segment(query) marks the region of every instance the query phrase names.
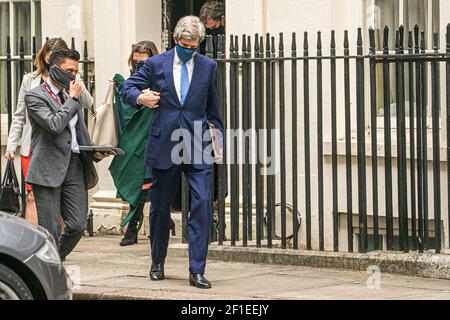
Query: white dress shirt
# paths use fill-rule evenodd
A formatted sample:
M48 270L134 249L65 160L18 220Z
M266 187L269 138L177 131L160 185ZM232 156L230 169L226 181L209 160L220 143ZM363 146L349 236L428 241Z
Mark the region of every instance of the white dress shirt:
M76 115L71 119L69 123L69 127L71 134L72 139L71 140L71 149L73 153L80 153L79 148L79 144L77 140L76 129L76 125L78 121L78 114L74 114ZM53 85L51 81L47 81L47 83L52 91L59 100L58 95L60 91L60 90ZM69 99L69 95L67 93L65 89L62 90L64 97L65 100Z
M174 82L175 86L179 100L181 100L181 80L182 62L179 58L177 53L175 49L173 70ZM188 71L189 76L189 80L191 83L193 74L195 64L194 62L194 58L193 58L186 63Z

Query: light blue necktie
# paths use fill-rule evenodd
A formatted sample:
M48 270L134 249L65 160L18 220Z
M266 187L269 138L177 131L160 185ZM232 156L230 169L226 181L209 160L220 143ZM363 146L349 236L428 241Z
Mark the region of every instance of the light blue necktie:
M181 93L180 102L182 106L184 106L185 100L189 90L190 84L189 75L187 65L186 63L182 63L181 74L181 84L180 88Z

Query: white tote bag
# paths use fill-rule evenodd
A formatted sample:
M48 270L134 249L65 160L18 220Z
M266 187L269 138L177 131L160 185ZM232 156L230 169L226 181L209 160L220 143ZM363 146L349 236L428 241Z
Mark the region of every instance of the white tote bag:
M93 128L92 139L93 143L98 146L110 146L117 147L118 143L117 117L114 103L115 89L115 85L114 81L109 81L107 93L104 101L102 105L96 109L93 116L94 122Z

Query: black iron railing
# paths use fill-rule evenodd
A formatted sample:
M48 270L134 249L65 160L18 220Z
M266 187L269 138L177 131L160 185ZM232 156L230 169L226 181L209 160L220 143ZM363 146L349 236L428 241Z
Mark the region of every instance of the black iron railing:
M383 34L383 53L376 52L375 31L369 30L369 54L364 54L362 29L357 30L356 55L350 55L349 32L344 33L343 55L337 55L336 36L332 31L329 55L324 55L321 32L317 33L317 50L315 56L310 53L308 33L304 32L303 55L298 56L296 34L292 33L291 56L286 58L283 32L279 35L277 47L273 36L230 36L227 55L224 36L219 38L218 55L218 88L226 129L267 129L269 137L274 130L280 131L275 144L259 136L253 141L242 139L244 164L237 162L238 144L231 144L234 150L224 150L227 163L219 166L217 228L217 236L211 239L219 245L269 247L278 246L282 248L345 251L353 252L355 235L360 253L375 250L423 251L433 249L438 253L442 251L443 238L442 229L450 230L450 210L446 225L442 222L441 189L441 134L447 129L447 158L450 154L449 113L450 109L450 24L447 29L446 52L439 52L439 34L434 34L432 52L425 51L425 33L416 28L406 33L402 26L394 34L386 27ZM265 148L279 165L280 171L275 175L267 174L267 166L260 161L254 164L249 161L255 149L258 156ZM324 126L331 128L331 159L325 168ZM428 163L433 163L433 207L429 208ZM391 78L395 82L394 98L396 102L395 127L391 120ZM186 202L183 207L184 227L186 236L189 206ZM441 62L446 64L446 85L441 87ZM356 128L356 154L352 154L352 128ZM340 166L339 141L341 137L345 148ZM304 220L304 234L296 232L301 222L297 211ZM389 48L389 36L396 36L396 48ZM212 39L208 37L208 55L212 57ZM331 123L324 123L324 114L331 114ZM345 125L345 133L338 133L340 121ZM341 170L345 175L345 183L338 180ZM317 154L312 155L312 145L317 142ZM381 104L385 108L382 117L377 113ZM317 81L314 87L311 82L313 70ZM432 128L428 128L427 119L432 116ZM299 80L299 67L303 67L303 77ZM433 159L428 159L428 149L432 149ZM312 171L313 161L317 161L317 171ZM332 202L330 211L325 208L326 202ZM316 132L312 132L314 121L318 122ZM446 87L446 101L440 101ZM294 231L291 238L288 234L288 226ZM310 118L314 107L316 119ZM356 123L351 119L356 109ZM447 183L450 166L447 160ZM426 111L431 102L431 115ZM345 205L340 203L345 192ZM391 67L395 72L395 78L391 77ZM383 99L376 96L381 89ZM300 177L300 165L305 167ZM447 118L443 119L445 105ZM380 119L385 127L379 128ZM317 95L313 105L313 92ZM428 132L432 137L429 146ZM384 178L384 188L379 182ZM434 241L429 240L433 231ZM304 120L300 126L300 114ZM287 97L289 83L291 92ZM280 230L278 239L275 230ZM355 211L354 200L358 203ZM382 88L376 88L382 82ZM338 86L344 89L338 92Z

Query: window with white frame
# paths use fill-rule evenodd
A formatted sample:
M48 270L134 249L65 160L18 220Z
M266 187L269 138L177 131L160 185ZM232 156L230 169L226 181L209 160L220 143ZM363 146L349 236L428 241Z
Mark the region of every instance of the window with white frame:
M407 47L408 35L408 31L413 31L416 24L419 26L419 30L425 32L425 38L426 50L429 51L433 49L433 45L432 41L434 32L439 32L439 20L440 16L439 5L439 0L365 0L366 16L366 24L368 28L371 27L375 30L376 46L376 50L378 54L382 54L383 50L383 33L385 26L389 26L389 43L390 53L395 54L396 29L397 31L402 24L405 30L405 48ZM384 116L383 65L377 65L377 98L378 116ZM395 65L390 65L391 70L390 74L391 78L390 98L391 104L391 116L395 116L397 106L395 92ZM406 102L406 115L409 116L409 99L408 70L406 70L406 90L405 94Z
M0 0L0 56L6 57L7 45L7 37L10 37L11 48L13 57L17 57L19 54L20 37L24 37L25 52L26 56L30 56L32 48L32 39L35 35L38 48L42 41L41 16L41 4L40 0ZM19 75L19 68L17 63L13 63L13 88L16 93L13 97L13 101L15 101L23 75ZM6 113L7 93L6 80L0 83L0 104L2 113ZM6 79L6 63L0 61L0 79ZM25 72L31 72L31 64L26 63L25 66Z

